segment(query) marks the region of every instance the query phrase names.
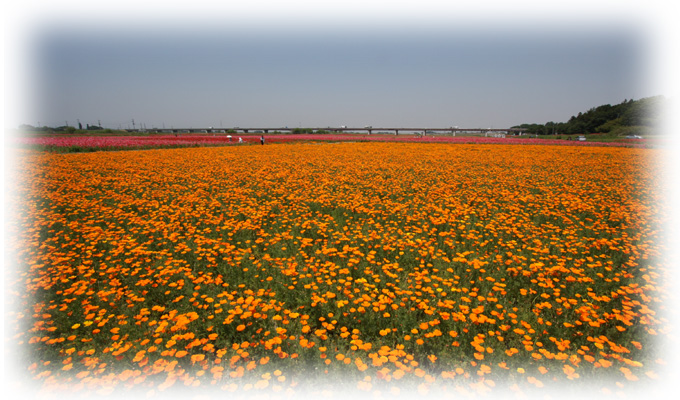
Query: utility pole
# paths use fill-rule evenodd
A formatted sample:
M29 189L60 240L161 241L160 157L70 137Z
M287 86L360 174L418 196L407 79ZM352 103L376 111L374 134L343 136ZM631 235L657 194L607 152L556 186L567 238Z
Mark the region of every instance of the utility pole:
M135 122L133 118L132 121L133 131L135 128Z

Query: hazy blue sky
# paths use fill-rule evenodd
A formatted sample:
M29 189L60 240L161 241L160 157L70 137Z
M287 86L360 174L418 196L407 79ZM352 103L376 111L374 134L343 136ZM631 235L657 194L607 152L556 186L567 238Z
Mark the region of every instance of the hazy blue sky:
M34 30L30 44L32 90L24 123L50 125L101 123L107 128L132 127L132 120L147 127L324 127L328 126L421 127L506 127L522 123L564 122L577 113L599 105L661 94L647 83L649 50L644 31L635 26L597 22L532 26L525 21L501 23L478 21L431 24L417 19L393 24L311 24L306 28L304 22L279 26L255 19L235 27L211 25L203 27L195 20L174 19L171 24L153 24L149 29L112 24L99 29L53 24Z

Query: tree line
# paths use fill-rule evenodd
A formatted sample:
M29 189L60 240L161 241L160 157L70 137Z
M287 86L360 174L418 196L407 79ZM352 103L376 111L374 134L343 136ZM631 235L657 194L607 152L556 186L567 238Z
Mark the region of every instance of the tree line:
M655 96L636 100L624 100L621 104L612 105L608 104L595 107L571 117L567 122L548 122L544 124L531 123L514 126L511 128L524 128L526 133L535 135L572 134L603 133L614 135L652 134L657 132L661 121L662 106L665 101L664 96Z

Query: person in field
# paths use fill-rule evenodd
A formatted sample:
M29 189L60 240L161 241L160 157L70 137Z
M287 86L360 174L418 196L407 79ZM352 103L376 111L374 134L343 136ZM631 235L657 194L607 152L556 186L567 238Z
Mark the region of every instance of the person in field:
M264 145L265 141L265 139L263 135L262 135L260 139L261 144Z

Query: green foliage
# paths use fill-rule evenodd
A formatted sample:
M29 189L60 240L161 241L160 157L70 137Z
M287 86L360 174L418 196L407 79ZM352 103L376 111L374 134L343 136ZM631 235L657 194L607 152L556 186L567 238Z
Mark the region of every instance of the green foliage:
M653 127L657 126L659 121L662 117L662 111L664 98L660 96L645 98L628 105L630 105L621 116L622 125L627 126L644 126Z
M23 124L19 125L19 131L30 132L34 132L47 131L51 129L45 126L41 127L34 126L29 124Z
M665 100L661 95L637 100L624 100L621 104L613 105L607 104L592 108L583 113L579 112L576 116L572 116L567 122L539 124L522 124L512 128L524 128L528 134L537 135L601 133L634 134L629 132L634 131L638 132L643 131L647 134L654 134L662 117L662 107ZM651 129L631 129L634 127L647 127Z
M608 121L596 128L598 132L603 133L609 133L613 131L622 126L622 118L618 118L612 119Z
M655 133L655 129L650 127L644 126L616 126L609 132L611 136L616 136L623 137L631 135L636 135L641 136L653 134Z
M294 128L291 133L296 134L312 134L313 132L314 131L310 128Z

